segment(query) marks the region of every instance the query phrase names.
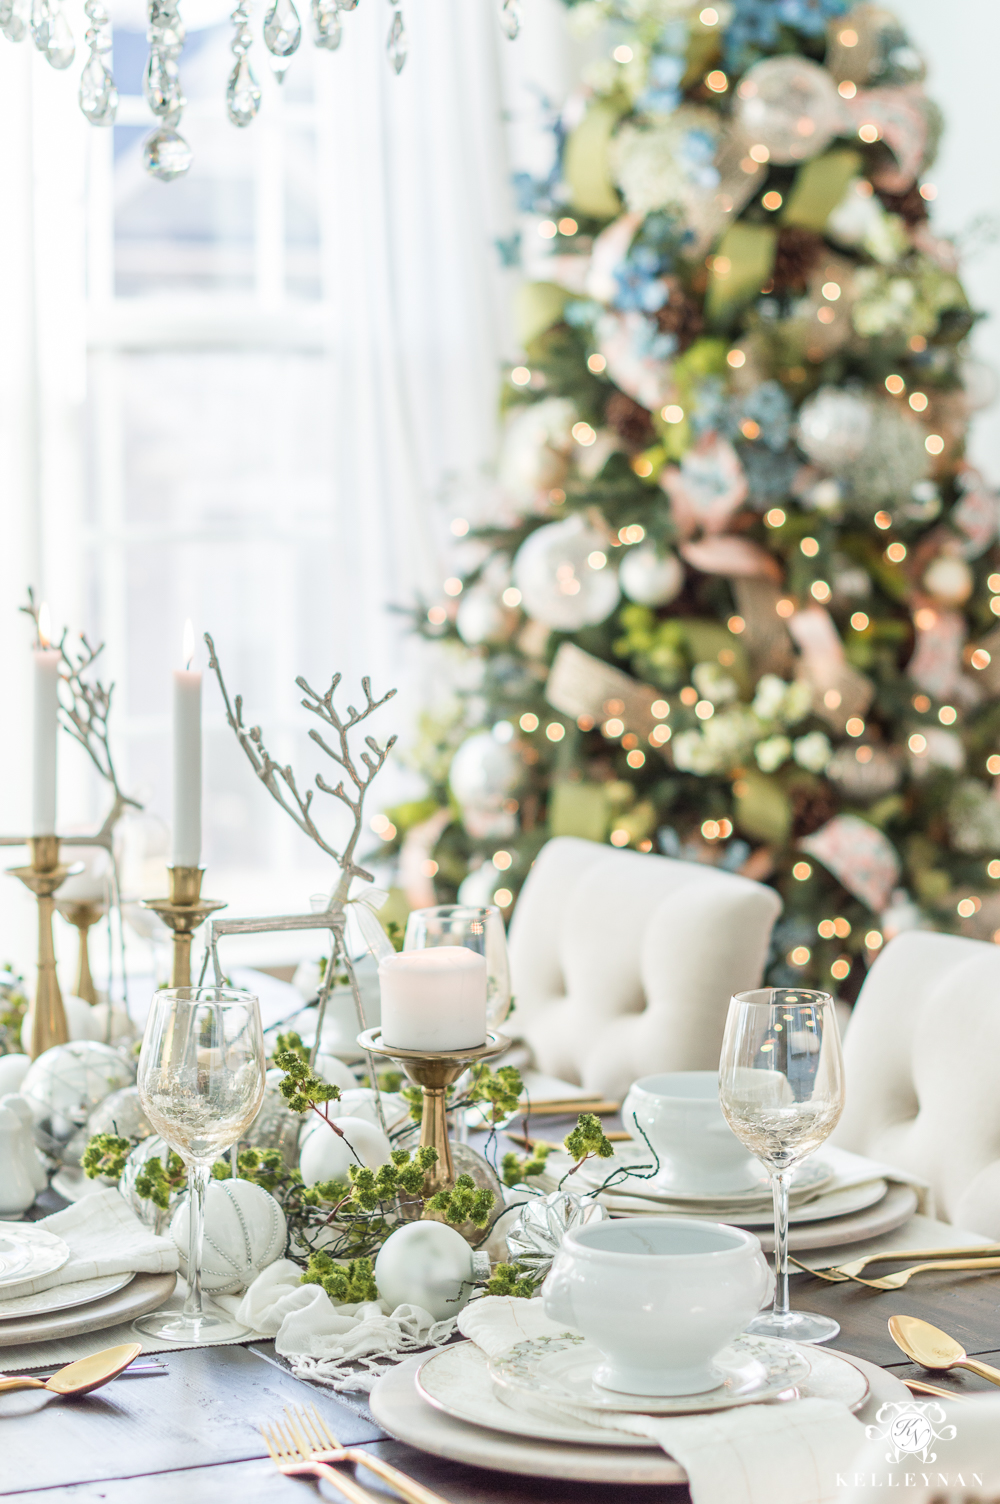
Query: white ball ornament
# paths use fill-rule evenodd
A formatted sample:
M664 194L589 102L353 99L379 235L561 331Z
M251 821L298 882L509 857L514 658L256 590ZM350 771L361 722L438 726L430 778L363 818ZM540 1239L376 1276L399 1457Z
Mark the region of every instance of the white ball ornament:
M78 1143L83 1129L94 1109L110 1094L132 1084L135 1078L135 1064L117 1051L96 1041L81 1040L56 1046L44 1052L33 1061L22 1082L21 1091L31 1105L35 1120L35 1140L43 1150L66 1163L78 1163L85 1141Z
M797 430L797 443L810 460L827 470L836 471L845 467L860 456L868 441L872 425L872 411L863 397L831 386L823 386L801 405Z
M645 543L626 552L619 569L619 580L623 594L634 602L652 607L666 605L676 598L684 584L684 568L677 556L671 550L661 556L653 544Z
M374 1273L379 1293L391 1310L401 1305L418 1305L439 1321L455 1317L469 1301L476 1281L488 1272L488 1257L477 1255L457 1230L443 1223L422 1220L399 1227L386 1239L375 1260Z
M349 1166L361 1164L374 1169L391 1160L391 1145L386 1135L373 1123L357 1116L331 1119L339 1132L325 1125L323 1132L313 1130L302 1144L299 1163L304 1182L308 1187L322 1181L335 1180L347 1183Z
M462 595L456 614L455 624L458 634L469 647L491 642L501 642L509 636L516 619L514 612L505 608L492 591L482 587L473 587Z
M246 1180L210 1181L206 1191L202 1264L202 1285L206 1290L221 1293L236 1293L245 1289L261 1271L284 1254L287 1236L286 1219L275 1198L260 1187ZM186 1278L190 1207L186 1197L178 1207L170 1223L170 1233L179 1250L181 1272Z
M357 1080L351 1068L339 1057L323 1048L321 1043L321 1047L317 1053L313 1068L315 1072L325 1083L339 1087L342 1092L357 1088Z
M531 534L519 548L513 563L514 583L521 592L523 609L533 618L554 629L571 632L604 621L618 604L620 593L617 575L608 558L608 546L604 537L576 515L559 522L544 525Z
M19 1091L32 1062L28 1054L13 1053L0 1056L0 1096Z

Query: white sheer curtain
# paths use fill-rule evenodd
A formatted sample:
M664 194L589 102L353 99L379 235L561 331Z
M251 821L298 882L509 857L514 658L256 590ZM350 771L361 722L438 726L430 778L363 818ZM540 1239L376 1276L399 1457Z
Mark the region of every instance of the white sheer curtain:
M146 113L137 96L141 22L127 9L115 65L124 98L115 135L89 129L75 106L75 78L54 73L29 46L0 42L0 127L11 146L0 160L0 473L4 527L0 632L0 683L9 721L0 743L0 832L25 830L30 790L29 630L16 611L28 580L50 601L54 617L107 642L105 673L116 681L115 737L125 781L169 822L169 688L185 616L213 632L230 679L277 753L308 775L323 759L306 739L295 674L319 684L341 668L348 699L362 673L402 691L374 730L406 737L436 673L390 608L438 592L451 518L487 480L495 452L497 382L502 362L515 353L508 318L516 272L503 270L494 243L514 229L508 120L530 118L537 86L557 96L566 83L559 0L537 0L521 40L505 41L491 0L413 0L405 9L411 56L397 79L383 55L390 10L369 0L347 17L341 52L297 57L281 95L267 76L263 114L246 133L221 121L228 31L196 33L181 70L191 104L182 125L197 155L189 179L171 186L149 185L136 166ZM326 865L256 785L221 717L220 697L206 678L205 858L211 886L236 912L299 907L328 875ZM95 823L108 801L80 751L62 741L59 820L63 830ZM0 904L0 956L30 967L33 948L30 901L11 880ZM388 800L405 788L405 773L386 770L379 793Z

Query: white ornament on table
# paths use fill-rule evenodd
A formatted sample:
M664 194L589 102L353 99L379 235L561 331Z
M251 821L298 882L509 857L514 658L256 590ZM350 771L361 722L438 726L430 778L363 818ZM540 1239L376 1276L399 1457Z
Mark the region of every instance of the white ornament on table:
M335 1105L340 1114L346 1117L359 1118L377 1126L379 1122L375 1094L370 1088L358 1087L343 1093ZM380 1096L387 1126L390 1132L409 1118L409 1105L401 1095L382 1091ZM299 1154L307 1141L315 1132L330 1132L328 1126L317 1112L310 1110L302 1115L303 1120L299 1136Z
M660 555L653 544L645 543L627 551L620 564L619 579L623 594L636 603L652 606L666 605L675 599L683 588L685 575L684 567L672 550Z
M427 1311L438 1321L454 1319L467 1304L478 1281L489 1275L488 1254L479 1257L457 1230L443 1223L432 1221L416 1221L397 1228L384 1242L375 1260L374 1275L381 1297L391 1309L406 1305L417 1306Z
M33 1204L36 1196L36 1189L28 1172L23 1153L23 1142L26 1130L19 1117L7 1107L0 1105L0 1217L18 1217Z
M0 1096L0 1107L12 1111L21 1123L22 1134L19 1147L19 1151L29 1178L37 1194L48 1187L48 1174L35 1145L33 1128L34 1119L30 1104L24 1097L17 1093L11 1093Z
M281 1208L273 1196L249 1180L209 1181L206 1195L201 1279L204 1290L229 1294L245 1290L263 1270L284 1254L287 1237L286 1219ZM171 1219L170 1233L178 1249L181 1273L186 1277L189 1228L189 1203L185 1196Z
M357 1085L357 1080L349 1065L336 1055L324 1049L322 1041L312 1069L328 1084L337 1086L342 1092L355 1089Z
M9 1053L0 1056L0 1094L19 1092L24 1079L32 1063L30 1055L22 1053Z
M362 1118L331 1118L335 1128L326 1125L323 1133L313 1132L300 1147L300 1169L306 1186L330 1180L337 1180L348 1183L348 1167L362 1165L374 1169L391 1161L391 1143L378 1127Z
M581 516L575 515L562 521L544 525L531 534L520 547L514 559L513 572L515 584L521 592L523 609L533 618L554 629L572 631L604 621L619 603L620 591L616 571L609 562L607 538L586 524Z
M106 1097L91 1113L87 1122L87 1138L100 1134L110 1133L137 1143L153 1135L154 1130L142 1106L137 1086L129 1086Z
M135 1063L110 1047L94 1040L80 1040L52 1047L34 1060L22 1083L21 1094L27 1098L34 1115L36 1141L43 1150L65 1163L78 1163L85 1142L70 1144L73 1139L79 1140L90 1114L99 1103L112 1093L135 1082Z

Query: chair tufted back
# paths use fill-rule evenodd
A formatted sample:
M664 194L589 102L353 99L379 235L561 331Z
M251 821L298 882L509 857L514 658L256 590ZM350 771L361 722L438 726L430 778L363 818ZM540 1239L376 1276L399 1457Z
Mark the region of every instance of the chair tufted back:
M897 1165L926 1179L933 1188L938 1217L1000 1240L1000 946L955 936L913 931L894 938L874 963L861 991L845 1040L847 1105L831 1141L844 1147Z
M521 892L511 924L509 942L515 1008L510 1027L530 1045L538 1069L619 1099L636 1078L656 1071L717 1068L730 994L759 984L780 899L771 888L709 867L610 847L572 837L556 837L543 847Z

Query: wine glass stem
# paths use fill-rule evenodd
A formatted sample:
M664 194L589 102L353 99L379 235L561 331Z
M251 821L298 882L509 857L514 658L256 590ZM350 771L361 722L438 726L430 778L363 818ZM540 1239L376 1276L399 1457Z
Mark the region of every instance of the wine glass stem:
M775 1238L774 1243L774 1258L776 1279L773 1312L776 1317L788 1316L789 1308L788 1277L788 1226L789 1184L787 1171L773 1171L772 1176Z
M185 1317L198 1321L203 1315L201 1272L205 1196L211 1168L203 1164L190 1164L188 1174L189 1198L189 1235L187 1272L188 1294L183 1308Z

